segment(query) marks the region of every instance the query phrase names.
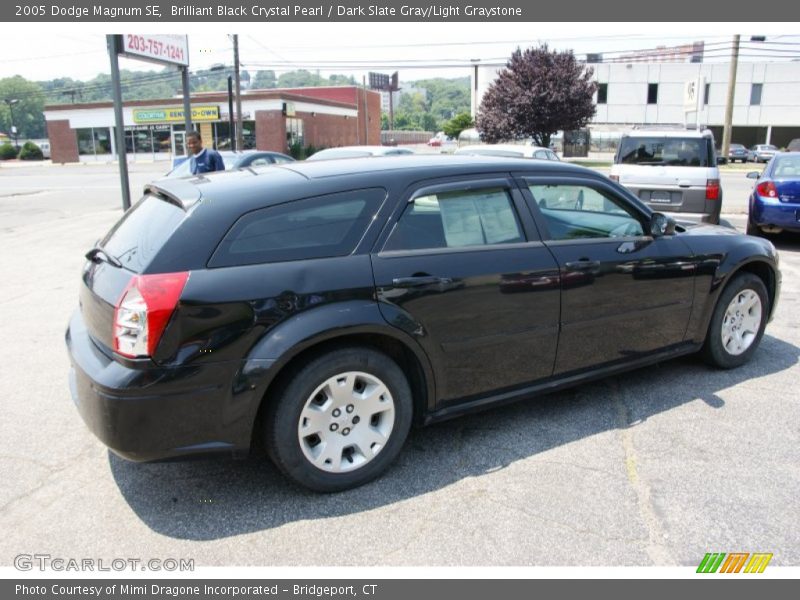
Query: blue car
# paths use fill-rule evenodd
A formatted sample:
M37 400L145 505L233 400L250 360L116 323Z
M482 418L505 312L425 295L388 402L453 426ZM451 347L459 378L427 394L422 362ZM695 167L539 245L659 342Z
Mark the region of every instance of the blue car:
M800 233L800 152L777 153L767 165L762 173L752 172L747 174L748 178L757 180L749 200L749 209L747 233L752 235L777 234L784 230Z

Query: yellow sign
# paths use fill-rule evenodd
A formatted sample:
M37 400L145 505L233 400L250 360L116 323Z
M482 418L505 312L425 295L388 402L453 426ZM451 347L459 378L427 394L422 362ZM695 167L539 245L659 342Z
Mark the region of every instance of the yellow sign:
M164 107L159 108L133 109L133 121L137 124L148 124L161 123L184 122L184 112L182 107ZM219 106L195 106L191 107L191 118L193 122L210 121L214 121L219 120L220 116Z

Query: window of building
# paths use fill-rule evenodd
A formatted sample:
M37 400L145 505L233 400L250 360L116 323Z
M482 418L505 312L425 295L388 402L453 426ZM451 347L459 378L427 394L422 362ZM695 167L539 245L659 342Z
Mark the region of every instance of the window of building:
M708 105L709 103L710 91L710 83L706 83L705 85L704 94L704 105Z
M658 83L652 83L648 85L648 89L647 104L657 104L658 100Z
M751 88L750 105L760 105L761 103L763 84L758 84L754 83Z
M606 83L600 83L598 86L597 100L597 104L606 104L607 100L608 84Z
M79 154L82 155L95 155L108 154L112 153L109 128L81 128L76 130Z
M302 119L296 118L286 118L286 129L287 145L291 147L296 144L301 146L304 145L303 123Z

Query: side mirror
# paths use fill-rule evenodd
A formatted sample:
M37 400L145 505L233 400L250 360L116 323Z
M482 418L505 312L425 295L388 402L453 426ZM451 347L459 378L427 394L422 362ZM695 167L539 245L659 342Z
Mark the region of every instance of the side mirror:
M655 238L675 234L676 223L672 218L660 213L656 212L652 214L649 224L649 231L651 236Z
M755 171L753 172L748 172L745 176L749 179L759 179L760 175L760 172Z

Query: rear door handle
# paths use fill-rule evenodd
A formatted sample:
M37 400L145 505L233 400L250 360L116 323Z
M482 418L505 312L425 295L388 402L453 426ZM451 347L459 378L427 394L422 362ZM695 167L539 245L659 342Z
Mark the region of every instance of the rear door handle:
M422 276L415 276L398 278L394 278L392 281L394 287L403 288L407 288L446 283L452 283L452 279L426 275Z
M572 271L584 271L589 270L596 269L600 267L600 261L595 260L583 259L579 259L581 260L566 262L565 265L566 269Z

